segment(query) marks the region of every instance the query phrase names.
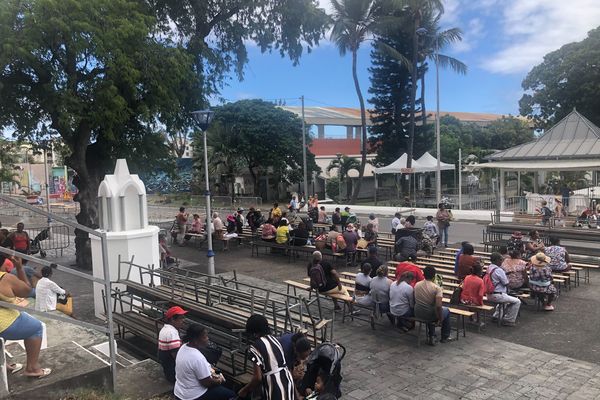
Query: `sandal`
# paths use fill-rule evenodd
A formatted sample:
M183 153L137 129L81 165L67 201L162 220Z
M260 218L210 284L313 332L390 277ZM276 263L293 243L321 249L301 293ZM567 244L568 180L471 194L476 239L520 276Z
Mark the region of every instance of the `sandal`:
M15 374L23 369L23 364L19 363L14 363L7 365L8 372L9 370L11 374Z
M41 379L51 374L52 370L49 368L41 368L42 374L30 375L25 373L21 374L27 377Z

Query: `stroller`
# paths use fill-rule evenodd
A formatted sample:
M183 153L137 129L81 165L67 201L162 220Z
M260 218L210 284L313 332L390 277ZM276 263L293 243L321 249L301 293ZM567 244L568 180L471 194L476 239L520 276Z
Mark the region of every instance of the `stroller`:
M342 379L341 370L341 363L346 353L345 347L339 344L329 343L321 343L309 356L306 365L306 371L300 386L301 391L305 392L307 388L313 389L320 369L328 371L328 378L325 384L325 390L322 394L327 393L332 394L339 399L342 395L340 388Z
M41 242L49 238L50 234L50 228L48 227L39 232L35 237L30 243L30 249L29 254L36 254L39 252L41 258L45 258L47 254L46 251L42 250L40 242Z

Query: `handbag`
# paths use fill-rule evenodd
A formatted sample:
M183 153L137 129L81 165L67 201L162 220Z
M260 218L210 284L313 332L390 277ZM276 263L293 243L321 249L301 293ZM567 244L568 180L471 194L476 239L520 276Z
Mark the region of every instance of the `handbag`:
M68 297L65 295L57 294L57 304L59 304L66 305L68 301Z
M460 304L460 300L462 292L462 285L455 288L451 296L450 303L450 304L455 305L456 305Z
M362 238L358 240L357 244L357 248L362 249L366 249L368 245L368 241L366 239Z
M68 316L72 316L73 314L73 299L70 295L69 297L65 297L65 303L59 303L57 302L56 310L61 312Z

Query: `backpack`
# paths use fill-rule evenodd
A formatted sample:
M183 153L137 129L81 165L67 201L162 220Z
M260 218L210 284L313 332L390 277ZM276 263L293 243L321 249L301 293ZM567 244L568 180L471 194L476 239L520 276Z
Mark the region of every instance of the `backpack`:
M346 248L346 243L342 234L341 234L337 236L336 241L336 246L337 250L345 250Z
M484 276L483 278L484 288L486 295L492 294L495 290L495 286L491 278L491 274L495 268L488 268L488 270Z
M318 290L324 288L326 284L326 280L325 273L321 264L320 263L312 266L309 272L310 280L310 285L312 289Z
M549 207L546 206L541 208L543 209L541 210L544 217L551 217L553 214Z

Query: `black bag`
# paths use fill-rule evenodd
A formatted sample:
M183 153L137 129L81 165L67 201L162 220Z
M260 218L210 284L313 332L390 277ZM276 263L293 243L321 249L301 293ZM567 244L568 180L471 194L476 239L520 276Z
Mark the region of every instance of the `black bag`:
M312 289L317 289L317 290L321 289L325 287L327 282L323 268L321 264L316 264L311 267L309 272L310 280L310 285Z
M210 364L215 365L218 363L223 351L221 347L218 346L212 342L211 341L207 347L203 347L199 349L209 363Z
M450 304L455 305L456 305L460 304L460 300L462 291L462 286L458 286L460 287L455 288L453 292L450 300Z
M66 305L68 300L66 294L64 295L57 294L57 303L60 304Z

